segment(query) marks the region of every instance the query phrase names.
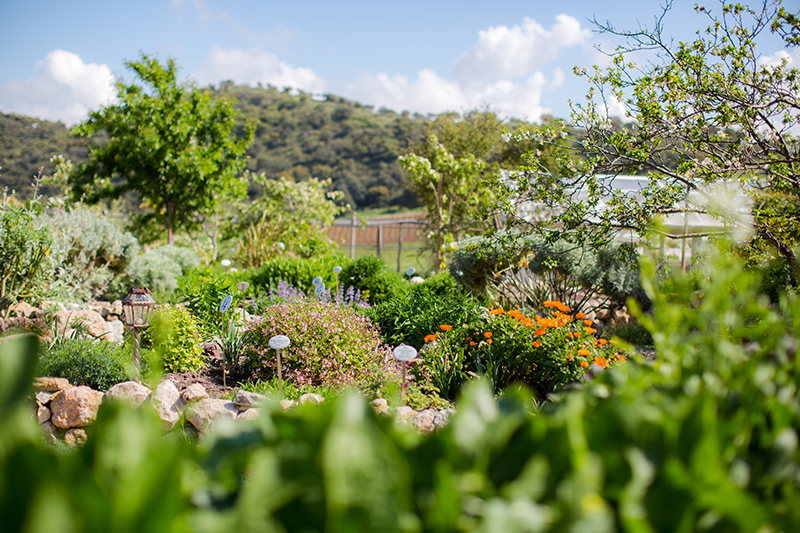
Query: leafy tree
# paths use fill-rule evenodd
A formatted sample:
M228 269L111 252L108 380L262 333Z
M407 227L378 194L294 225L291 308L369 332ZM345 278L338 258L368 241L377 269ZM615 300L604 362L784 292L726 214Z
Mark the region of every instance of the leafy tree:
M586 104L573 106L574 135L567 137L564 123L533 128L518 137L560 144L558 170L548 169L535 154L517 182L516 195L543 205L554 221L546 230L575 240L596 239L600 242L622 228L644 233L657 214L696 212L711 214L724 222L728 230L755 227L753 240L769 246L781 256L790 268L798 263L793 246L797 242L798 226L773 225L775 206L762 192L791 198L795 206L800 200L800 150L791 129L800 123L800 71L784 59L779 64L767 64L757 52L758 36L770 31L780 36L788 49L800 45L800 19L777 4L765 2L757 9L723 1L720 15L698 5L697 11L708 16L711 24L691 41L675 43L664 36L663 15L655 20L655 28L640 27L634 31L620 31L609 24L597 24L601 31L626 39L611 56L611 65L605 69L576 69L576 73L586 77L592 84ZM626 193L613 187L614 178L622 173L649 175L649 185L640 191ZM745 208L729 210L730 201L718 202L725 190L754 195L752 218L743 215ZM610 117L609 105L622 103L633 122L622 126ZM649 53L652 60L642 64L633 63L634 54Z
M74 196L93 203L105 198L117 198L129 191L136 191L149 211L138 220L142 225L155 221L166 226L168 243L173 245L175 229L193 225L193 215L211 210L218 204L220 191L237 190L244 192L244 184L236 176L245 166L244 151L252 140L254 128L249 126L234 134L236 112L230 98L213 98L208 92L198 89L189 82L178 83L175 63L171 59L164 66L156 59L143 54L140 61L127 62L126 66L133 70L142 83L127 85L121 80L116 81L119 102L90 114L89 120L73 128L73 135L90 137L104 130L110 138L105 145L92 147L87 162L79 166L70 179Z
M343 197L342 191L328 191L332 181L313 178L296 183L286 178L270 179L263 173L251 177L254 185L262 190L264 194L243 211L240 218L239 261L246 267L259 267L266 261L284 253L296 255L303 258L307 258L331 251L336 246L326 235L325 228L331 226L337 215L350 207L336 205Z

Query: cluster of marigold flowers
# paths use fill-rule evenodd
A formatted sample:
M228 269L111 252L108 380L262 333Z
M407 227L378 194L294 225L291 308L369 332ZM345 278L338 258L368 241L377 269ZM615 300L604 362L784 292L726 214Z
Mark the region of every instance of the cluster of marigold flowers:
M583 359L579 362L582 368L589 368L590 362L605 369L612 361L622 362L626 358L618 354L611 354L607 357L593 356L587 343L593 342L597 347L602 348L612 341L601 338L591 338L596 332L593 321L587 318L586 314L581 311L571 316L569 307L559 301L545 301L544 306L552 310L549 318L538 315L530 318L518 310L505 311L501 308L491 309L488 313L492 316L499 316L504 315L521 326L534 329L533 335L538 338L543 337L547 334L548 328L560 328L579 321L582 328L567 333L567 337L571 339L583 339L583 344L574 354L569 352L566 356L566 361L573 361L576 355ZM465 341L473 348L482 341L489 345L493 343L491 331L476 331L471 335L466 337ZM424 342L428 343L436 340L440 333L453 329L451 325L444 324L438 327L442 330L424 337ZM532 342L532 348L540 348L543 344L537 339Z

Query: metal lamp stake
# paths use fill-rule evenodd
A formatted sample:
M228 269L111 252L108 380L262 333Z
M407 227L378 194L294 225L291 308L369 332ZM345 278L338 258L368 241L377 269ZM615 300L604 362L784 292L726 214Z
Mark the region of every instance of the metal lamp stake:
M412 346L401 344L393 349L393 355L396 360L402 363L401 367L402 369L402 378L401 393L404 401L406 397L407 377L407 372L408 362L416 358L417 354L417 350Z
M283 335L277 335L269 338L268 344L271 348L276 350L279 393L282 398L283 396L282 381L282 367L281 354L282 350L290 346L291 342L287 336Z

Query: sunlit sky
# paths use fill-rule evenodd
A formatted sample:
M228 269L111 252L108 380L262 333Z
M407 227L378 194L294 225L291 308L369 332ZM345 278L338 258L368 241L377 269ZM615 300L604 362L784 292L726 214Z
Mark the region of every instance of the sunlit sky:
M241 84L292 87L316 94L333 94L378 107L421 114L468 110L487 106L505 116L537 121L544 113L568 118L569 100L582 101L587 86L571 72L574 66L604 65L606 57L595 49L596 44L611 51L616 41L597 33L591 19L608 20L621 29L634 29L640 24L651 27L662 10L660 2L626 0L611 2L565 0L558 2L502 0L495 2L466 0L385 2L371 1L141 0L137 2L4 0L0 4L0 111L75 124L114 98L113 78L134 79L123 63L146 53L176 60L183 79L190 77L202 86L228 80ZM665 34L686 40L708 23L706 17L693 13L694 0L676 0L665 20ZM768 36L759 51L770 58L780 51L780 41ZM717 1L706 4L719 13Z

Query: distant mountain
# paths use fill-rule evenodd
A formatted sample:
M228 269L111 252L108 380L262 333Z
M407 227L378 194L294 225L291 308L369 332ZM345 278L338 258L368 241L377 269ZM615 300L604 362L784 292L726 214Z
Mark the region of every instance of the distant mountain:
M290 176L297 180L313 177L333 179L334 188L345 192L345 200L358 207L376 207L386 205L416 205L417 199L405 186L405 174L397 162L397 157L409 146L420 142L430 121L430 117L397 113L383 109L375 111L370 107L328 94L322 102L305 93L294 94L271 87L255 88L224 83L210 91L235 96L240 113L239 122L242 128L248 119L256 125L256 137L248 152L251 158L247 168L254 171L263 171L272 176ZM53 172L50 157L61 154L76 164L85 161L88 151L86 139L71 139L66 125L14 114L0 114L0 188L5 187L27 197L31 191L31 183L41 166L46 174Z

